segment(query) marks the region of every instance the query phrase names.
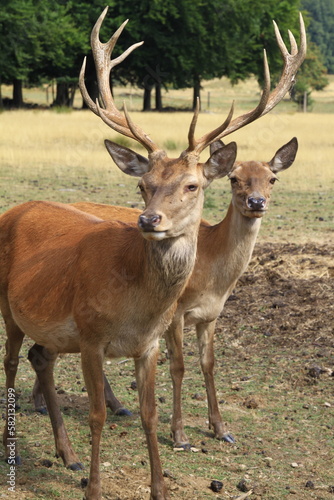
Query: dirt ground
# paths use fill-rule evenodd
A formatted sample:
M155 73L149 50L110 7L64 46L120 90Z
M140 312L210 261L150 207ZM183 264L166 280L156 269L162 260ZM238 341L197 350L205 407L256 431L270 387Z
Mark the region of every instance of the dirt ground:
M246 312L247 323L265 330L264 335L272 338L273 344L295 347L310 343L327 348L334 347L334 244L320 245L312 243L302 245L290 244L268 243L256 246L251 263L246 271L239 281L234 292L230 297L221 316L219 324L222 328L237 332L239 325L245 320L242 311ZM265 309L267 313L258 315L261 309ZM252 347L256 349L256 344Z

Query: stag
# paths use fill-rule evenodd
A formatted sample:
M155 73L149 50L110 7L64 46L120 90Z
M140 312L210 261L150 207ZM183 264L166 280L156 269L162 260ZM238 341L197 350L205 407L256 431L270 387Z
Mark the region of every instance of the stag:
M81 469L82 465L71 446L56 399L53 375L53 367L59 353L80 352L83 374L89 397L89 421L92 445L89 479L85 495L86 499L100 499L102 494L99 467L99 449L106 412L103 390L103 359L124 356L134 358L142 423L146 437L151 469L151 499L166 500L168 496L163 478L156 437L157 415L155 405L154 386L159 340L172 319L180 295L193 269L205 187L214 179L226 175L235 163L236 147L234 142L214 154L204 163L199 162L200 153L225 130L232 118L232 111L221 126L197 140L194 136L198 112L194 114L189 131L189 147L176 159L171 159L131 119L126 109L123 115L115 106L109 85L110 71L140 44L134 44L116 59L111 60L111 54L125 23L115 33L106 44L99 41L99 31L107 10L101 14L92 32L91 42L97 71L101 105L88 97L84 82L85 62L80 77L80 87L88 106L114 130L137 141L147 149L148 158L113 143L106 145L116 164L127 174L139 177L139 184L146 207L138 219L138 226L117 221L105 221L62 204L39 201L20 204L0 216L0 307L6 326L7 339L4 363L8 393L14 389L20 349L24 336L28 336L36 343L30 350L28 356L36 373L46 401L55 438L56 452L70 469ZM8 410L3 440L7 454L16 443L14 431L9 427Z

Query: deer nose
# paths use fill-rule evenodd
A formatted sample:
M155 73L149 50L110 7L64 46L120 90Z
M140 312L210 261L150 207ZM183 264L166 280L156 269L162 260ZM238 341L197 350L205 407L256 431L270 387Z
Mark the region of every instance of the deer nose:
M262 210L265 206L266 202L266 198L262 197L249 197L248 200L248 207L254 210Z
M138 223L140 228L144 231L154 231L155 227L156 227L160 224L161 220L161 216L156 214L155 214L151 216L140 215L139 217L139 221Z

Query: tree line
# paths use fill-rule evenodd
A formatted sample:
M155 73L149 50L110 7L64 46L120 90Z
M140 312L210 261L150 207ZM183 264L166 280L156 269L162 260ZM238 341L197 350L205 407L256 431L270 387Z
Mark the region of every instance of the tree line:
M288 28L295 34L298 42L299 27L298 12L302 10L310 31L312 42L295 88L295 100L301 94L326 85L326 68L334 73L333 41L334 33L334 9L333 0L205 0L139 0L135 2L131 0L110 0L108 13L101 30L101 39L106 41L126 18L130 20L115 49L116 56L133 43L144 40L144 45L113 71L111 84L131 84L143 89L143 110L162 109L161 88L193 88L193 105L200 94L201 81L226 76L233 84L254 74L261 84L263 73L263 49L266 48L273 82L281 70L282 61L275 39L272 20L276 21L286 41ZM72 106L83 56L88 55L86 78L87 87L93 97L97 95L94 63L90 54L89 37L92 27L105 6L105 0L0 0L0 88L2 83L13 85L13 105L19 108L23 104L22 87L39 85L44 82L56 81L56 94L52 105Z

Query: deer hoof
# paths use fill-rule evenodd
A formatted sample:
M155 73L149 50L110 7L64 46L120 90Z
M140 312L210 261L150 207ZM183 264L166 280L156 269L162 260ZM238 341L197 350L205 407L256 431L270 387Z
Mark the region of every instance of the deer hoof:
M73 471L83 470L84 469L84 465L83 464L79 462L74 462L76 463L73 463L68 466L67 465L67 469L69 469Z
M191 447L190 443L181 443L179 444L174 444L174 448L173 446L174 451L191 451L192 445Z
M237 442L236 441L232 434L228 433L225 434L219 439L228 443L229 443L233 444Z
M120 408L116 410L115 409L114 415L123 417L124 416L132 416L132 412L129 410L125 408Z
M40 414L43 415L47 415L48 413L47 408L45 407L38 407L40 408L36 408L35 411Z

